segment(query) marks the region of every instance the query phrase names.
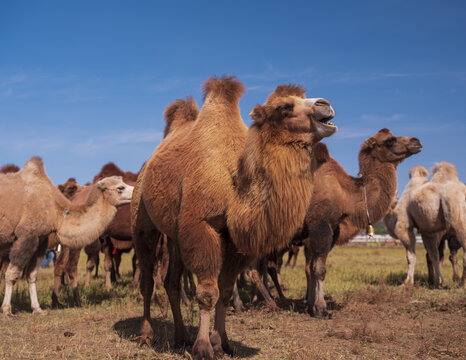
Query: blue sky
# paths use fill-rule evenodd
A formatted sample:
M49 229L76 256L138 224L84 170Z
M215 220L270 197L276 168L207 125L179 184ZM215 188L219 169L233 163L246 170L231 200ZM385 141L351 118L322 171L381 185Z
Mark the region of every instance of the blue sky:
M436 162L444 160L456 164L461 181L466 179L465 151L466 73L466 2L462 1L279 1L194 1L162 3L155 1L4 1L0 2L0 164L15 163L22 166L31 155L39 155L44 159L47 173L57 185L73 175L82 183L90 181L106 162L113 161L124 170L137 171L161 140L164 124L162 116L164 107L174 99L193 95L201 105L200 83L213 74L236 75L248 88L240 103L244 121L250 125L249 112L255 104L263 102L277 84L296 83L308 88L308 96L329 98L335 109L339 131L326 141L334 158L353 176L358 172L357 153L363 140L385 126L396 135L416 136L424 143L424 151L408 159L399 166L399 189L403 190L411 166L421 164L429 168Z

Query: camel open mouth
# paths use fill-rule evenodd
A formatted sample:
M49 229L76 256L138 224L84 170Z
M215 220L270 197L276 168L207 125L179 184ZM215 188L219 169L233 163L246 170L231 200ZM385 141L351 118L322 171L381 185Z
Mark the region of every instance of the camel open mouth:
M326 118L325 118L318 120L321 124L331 127L336 127L336 125L329 120L333 119L333 116L330 117Z

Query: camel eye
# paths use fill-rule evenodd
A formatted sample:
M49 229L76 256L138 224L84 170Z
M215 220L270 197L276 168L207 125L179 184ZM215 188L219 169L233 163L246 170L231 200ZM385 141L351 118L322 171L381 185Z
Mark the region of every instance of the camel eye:
M292 111L294 107L294 104L292 103L285 103L283 104L279 106L278 105L278 110L281 111Z
M118 192L120 192L120 193L124 191L125 187L123 186L121 186L117 188Z
M391 146L396 142L396 138L395 137L391 137L393 138L390 138L385 141L385 145L387 146Z

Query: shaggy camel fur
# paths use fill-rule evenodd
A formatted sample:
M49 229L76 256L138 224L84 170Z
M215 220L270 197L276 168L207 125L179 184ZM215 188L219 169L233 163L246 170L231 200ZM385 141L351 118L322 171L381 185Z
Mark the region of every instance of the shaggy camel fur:
M350 176L330 155L326 146L322 143L314 145L314 150L317 161L317 168L314 179L314 190L305 221L305 226L301 236L305 241L308 313L316 317L328 317L327 307L324 298L323 284L326 271L326 257L335 244L343 244L347 242L370 223L374 224L386 214L392 202L397 186L396 167L406 158L421 151L422 145L417 138L402 136L395 136L387 129L382 129L362 144L359 154L360 178L355 178Z
M11 298L13 286L22 271L28 279L31 302L31 306L34 313L43 313L38 302L36 288L36 279L41 260L47 247L48 236L55 231L58 239L62 244L77 248L88 244L103 232L116 213L116 207L128 203L132 195L132 187L123 183L121 178L113 177L102 180L93 186L85 203L78 205L72 204L53 184L45 172L42 160L37 157L33 157L25 165L23 169L16 173L0 174L0 196L2 203L0 210L0 249L9 249L9 257L10 263L5 275L5 294L2 306L3 314L11 315Z
M336 127L327 121L335 114L329 103L323 99L304 99L304 89L296 86L279 86L262 107L258 105L252 111L253 124L248 131L241 118L238 103L245 87L234 78L219 78L213 77L204 84L204 104L196 120L180 126L167 135L141 170L132 203L132 221L134 237L142 271L141 291L144 297L144 318L141 329L141 341L151 342L155 336L150 324L150 298L152 292L155 242L161 232L169 237L170 264L166 284L175 324L175 343L184 343L189 341L182 319L179 304L180 277L185 266L197 276L199 283L196 290L200 311L200 324L198 336L193 347L193 359L212 359L214 354L231 353L225 328L226 310L238 273L259 256L283 247L302 224L312 191L312 144L335 132ZM209 339L210 311L216 307L214 330Z
M410 241L414 238L413 228L417 228L421 235L430 260L434 287L439 287L442 281L439 264L439 245L443 235L455 236L463 249L463 274L461 282L461 287L466 287L466 207L465 203L466 197L466 186L458 180L456 169L451 163L442 162L434 166L432 180L424 182L418 186L407 188L404 192L394 211L395 216L391 217L386 222L393 231L391 235L399 239L404 243ZM408 200L402 202L405 193ZM428 176L426 172L423 181Z

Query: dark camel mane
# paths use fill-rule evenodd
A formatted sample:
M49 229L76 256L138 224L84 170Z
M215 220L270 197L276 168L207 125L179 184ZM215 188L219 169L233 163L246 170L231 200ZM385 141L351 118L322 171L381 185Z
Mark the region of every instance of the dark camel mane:
M3 174L10 173L18 172L20 169L19 167L13 164L6 164L0 169L0 173L5 173Z
M124 172L116 165L112 162L109 162L103 166L101 170L93 179L93 183L95 183L100 180L106 177L113 176L121 176L125 182L136 182L138 174L135 174L131 172Z

